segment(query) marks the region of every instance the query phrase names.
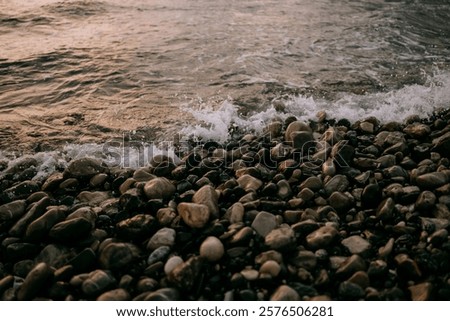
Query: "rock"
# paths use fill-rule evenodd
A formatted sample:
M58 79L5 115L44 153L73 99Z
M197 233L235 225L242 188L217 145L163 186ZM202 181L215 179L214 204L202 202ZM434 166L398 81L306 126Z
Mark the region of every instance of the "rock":
M387 198L378 206L376 214L376 217L384 221L392 219L395 207L395 203L393 199L391 198Z
M156 178L156 176L150 173L148 168L138 168L134 173L132 177L136 182L147 182L151 180Z
M450 220L450 211L448 207L444 204L436 204L434 209L431 215L438 219L445 219Z
M176 186L167 179L163 177L157 177L145 183L144 188L144 192L147 198L151 200L152 199L170 199L176 191Z
M27 211L25 215L24 215L13 225L9 231L10 236L21 236L25 231L28 225L33 221L45 213L45 210L51 201L49 197L45 197L37 202Z
M408 289L411 295L411 300L414 301L428 301L432 299L432 294L433 286L432 284L428 282L423 282L425 283L422 283L410 286Z
M202 243L200 247L200 257L202 257L211 262L215 262L220 260L223 257L224 253L224 247L221 241L217 238L213 236L208 236Z
M138 214L128 219L120 221L116 225L116 232L119 237L126 240L142 240L153 234L156 229L157 224L155 219L153 216L146 214Z
M105 291L114 285L116 281L113 276L102 270L97 270L90 272L87 278L82 282L81 289L88 297L93 297L97 296Z
M59 268L65 265L69 260L73 258L75 254L65 246L54 244L49 244L43 248L39 254L34 260L38 263L42 262L47 264L49 266L55 268Z
M231 224L237 223L241 223L243 220L245 209L242 203L238 202L236 202L227 210L226 217L228 217L229 220Z
M285 132L285 141L288 142L292 141L291 135L293 134L291 133L302 131L312 132L312 131L311 127L304 122L300 121L292 121L288 126Z
M266 134L270 135L270 138L275 138L280 136L283 126L282 122L278 121L274 121L269 124L266 127L264 131Z
M164 273L168 276L176 267L184 262L183 259L179 256L172 256L172 257L168 259L164 266Z
M283 200L287 199L292 196L292 190L287 180L281 180L277 182L278 192L277 194L279 198L280 198Z
M176 232L174 229L165 227L159 230L152 236L148 242L147 247L148 250L155 250L160 247L163 246L167 246L170 248L174 246L175 244Z
M126 269L132 263L138 259L140 254L140 250L134 245L130 243L110 243L101 249L99 256L99 262L101 267L108 270L115 270Z
M445 229L440 229L431 234L429 238L428 237L428 242L432 244L434 246L439 246L448 241L449 232Z
M129 293L124 289L119 289L111 290L104 293L99 296L96 300L97 301L129 301L131 297Z
M169 282L179 289L187 292L191 291L193 287L196 283L202 269L203 263L203 258L197 256L193 256L183 263L177 266L172 270L168 276Z
M162 262L163 261L168 257L171 251L171 248L168 246L160 246L160 247L154 250L149 256L147 260L147 264L150 266L160 261Z
M317 257L314 253L310 251L300 250L297 255L291 261L291 262L295 267L299 268L303 268L309 271L314 271L317 265L318 261Z
M328 201L329 205L335 209L338 214L346 213L352 206L353 204L353 198L345 193L339 192L337 191L332 193L328 199Z
M438 153L443 157L450 158L450 132L448 132L438 137L433 139L432 142L433 147L432 149L433 151Z
M326 225L326 226L321 227L313 232L307 235L306 237L306 241L307 247L313 250L316 250L321 248L325 248L331 244L337 237L338 236L338 232L334 227Z
M17 293L17 299L20 301L30 300L34 298L40 291L46 288L46 284L50 279L52 277L53 273L51 269L47 264L43 263L38 263L28 274L23 283L20 287Z
M259 212L253 221L251 226L260 236L265 237L277 226L277 221L275 215L272 214L267 212L261 211L263 212Z
M331 153L331 157L332 159L340 168L349 167L352 163L355 152L355 151L354 147L350 145L348 140L341 140L335 144L332 148Z
M74 218L66 220L56 224L51 228L49 232L49 236L59 241L64 242L74 242L79 240L87 236L92 229L92 225L89 221L81 217L77 217L79 218Z
M369 274L364 271L358 271L354 273L347 281L358 285L359 286L363 289L366 289L370 284Z
M433 173L428 173L421 175L416 178L416 184L423 190L432 190L448 183L448 176L446 173L442 172L431 172Z
M295 131L290 134L290 140L292 143L293 148L298 148L302 149L307 148L308 144L315 141L314 140L314 139L311 131Z
M172 288L161 288L145 296L144 301L172 301L172 302L180 300L180 293L178 289Z
M348 188L350 183L349 182L346 176L342 175L336 175L325 184L324 189L327 195L330 196L332 193L337 192L345 192Z
M65 218L65 212L59 208L55 207L50 209L41 216L29 224L26 230L25 235L25 239L29 241L37 241L42 239L47 236L51 228L56 224L63 221Z
M276 261L272 260L268 260L262 264L259 270L260 275L261 274L266 273L270 275L275 278L276 277L278 276L281 271L281 267L279 263Z
M360 236L356 235L343 239L341 243L351 254L357 254L363 256L368 253L368 252L371 248L371 244Z
M89 158L82 158L71 161L68 166L64 171L63 176L65 178L75 178L83 180L84 179L89 179L93 177L93 176L97 174L106 172L106 168L100 160Z
M315 192L318 192L323 187L323 183L321 179L315 176L310 176L312 177L309 177L304 181L300 184L299 189L301 190L305 188L307 188Z
M265 237L265 244L271 249L281 251L292 249L296 244L296 239L294 230L288 226L284 226L279 228L271 230Z
M271 250L267 251L266 251L259 254L255 257L255 263L261 265L265 262L269 260L271 260L275 261L280 264L284 263L283 262L283 257L281 253L277 251Z
M340 299L343 300L358 300L364 298L365 294L365 292L363 288L357 284L352 282L347 281L343 281L339 286L339 291L338 289Z
M25 200L17 200L0 206L0 226L5 222L14 222L18 220L25 212L27 203Z
M287 285L280 285L274 292L270 297L270 301L298 301L301 299L299 294L294 289Z
M369 267L367 273L370 279L375 281L379 281L384 279L384 278L388 273L389 269L387 264L386 261L378 259L371 262L370 261Z
M363 207L368 208L373 208L379 206L380 203L382 199L382 190L380 187L377 183L372 183L374 184L369 184L364 188L362 193L361 196L361 202Z
M436 203L436 197L434 193L430 191L422 191L416 201L415 206L417 210L422 211L428 211L432 209Z
M258 271L250 267L248 267L244 269L239 273L246 279L244 280L250 281L254 281L258 279L259 273Z
M4 190L0 195L0 202L7 203L21 199L25 199L32 194L40 190L40 187L38 183L30 180L27 180L16 184L11 187Z
M213 218L218 218L220 213L220 212L218 204L218 196L214 188L210 185L205 185L196 192L193 197L192 200L193 203L206 205L208 207L210 214Z
M410 280L410 279L415 280L421 277L422 273L419 268L416 262L410 258L409 258L407 254L399 254L395 257L395 261L397 264L397 271L398 277L403 279Z
M206 205L200 204L182 202L178 204L177 209L178 212L185 224L193 228L203 228L208 222L210 218L210 214L209 209Z
M257 191L263 184L264 183L260 180L247 174L245 174L237 179L238 184L246 191L248 192L253 191Z
M97 214L92 208L88 207L82 207L77 209L66 217L66 220L69 220L77 218L82 218L91 223L92 228L95 228L96 224L96 221L98 217Z
M354 254L341 263L339 267L336 272L336 276L339 277L344 277L342 278L348 277L359 271L365 271L366 269L366 264L364 260L359 255L355 254Z
M158 223L162 226L170 226L171 224L175 219L178 215L176 211L172 208L162 208L157 211L157 215L156 216L158 220Z
M106 183L109 177L108 174L104 173L100 173L95 175L89 180L89 185L94 188L99 187ZM60 176L62 179L62 172Z
M110 193L101 191L96 191L92 192L88 191L84 191L79 194L78 193L77 199L81 202L86 203L90 206L97 206L103 202L104 201L110 198Z
M429 126L425 124L419 123L412 123L414 124L410 124L403 129L404 132L413 138L418 138L418 139L426 137L431 133L431 130Z
M84 272L91 271L91 268L95 265L97 260L96 253L90 248L85 248L73 258L68 262L68 265L72 267L74 272L80 273Z

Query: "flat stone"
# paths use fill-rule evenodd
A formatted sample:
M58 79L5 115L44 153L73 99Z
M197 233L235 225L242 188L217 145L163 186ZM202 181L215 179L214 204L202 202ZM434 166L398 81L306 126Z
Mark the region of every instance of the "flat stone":
M185 224L193 228L203 228L208 222L210 218L210 214L209 209L206 205L200 204L182 202L178 204L177 209L179 214L183 220Z
M449 182L447 173L442 172L430 172L432 173L428 173L418 176L416 179L416 184L423 190L432 190L439 187L444 185Z
M331 244L337 237L338 236L338 232L334 227L326 225L326 226L321 227L313 232L307 235L306 240L307 247L313 250L318 250L316 249L324 248Z
M210 185L206 185L202 187L193 195L192 202L198 204L202 204L207 206L212 217L214 218L218 218L220 213L220 210L218 204L218 197L217 193L214 188Z
M296 239L294 230L288 226L286 227L282 227L274 229L268 233L265 237L265 244L271 249L281 251L293 248L296 244Z
M202 257L211 262L215 262L220 260L223 257L224 253L224 247L222 243L218 238L213 236L208 236L202 243L200 247L200 257Z
M74 242L83 238L87 236L91 230L92 226L90 222L84 218L78 217L79 218L74 218L66 220L56 224L52 227L48 233L50 237L62 242Z
M100 160L89 158L81 158L71 161L66 169L65 169L63 174L64 178L70 178L87 179L92 177L97 174L106 172L106 168Z
M371 244L360 236L356 235L354 235L342 240L341 244L352 254L356 254L364 256L371 248Z
M277 226L277 221L275 215L272 214L267 212L261 211L263 212L259 212L253 221L251 226L260 236L265 237Z
M152 250L154 250L162 246L164 246L173 247L175 244L176 232L174 229L165 227L157 231L150 239L147 245L147 249Z
M260 189L263 184L264 183L260 180L254 177L247 174L242 176L237 179L238 184L247 192L252 191L256 191Z
M152 199L170 199L176 191L176 186L167 179L163 177L158 177L151 180L144 184L144 192L147 198L151 200Z
M242 203L238 202L236 202L231 206L227 212L226 216L228 217L231 224L243 222L244 212L245 214L245 209Z

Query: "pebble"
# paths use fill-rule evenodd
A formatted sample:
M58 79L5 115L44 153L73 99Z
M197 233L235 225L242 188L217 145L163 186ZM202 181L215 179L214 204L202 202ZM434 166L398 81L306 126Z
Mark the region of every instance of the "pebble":
M180 216L183 220L185 224L193 228L203 228L208 222L210 218L210 214L209 209L206 205L200 204L182 202L178 204L177 209Z
M44 214L47 207L51 201L49 197L45 197L37 202L33 204L31 208L13 225L9 231L10 236L22 236L24 233L28 225L33 221L38 218L43 214Z
M161 261L165 260L166 257L168 257L171 251L171 249L169 246L165 246L163 245L152 251L147 260L147 264L150 265L151 265L159 261Z
M5 222L13 221L11 222L13 222L17 220L25 213L27 202L24 200L18 200L0 206L0 225Z
M66 169L65 169L63 174L64 178L69 178L88 179L92 178L94 175L105 172L106 168L99 160L90 158L82 158L71 161Z
M41 216L29 224L26 230L25 235L25 239L29 241L37 241L42 239L47 236L51 228L56 224L64 220L65 218L65 212L59 208L51 208Z
M121 221L116 224L116 232L119 237L125 240L137 240L137 241L145 239L149 235L153 234L157 227L156 219L152 215L144 214L139 214L130 218Z
M345 259L339 266L339 267L336 272L336 276L341 277L348 277L355 273L356 272L361 271L365 271L366 269L366 264L364 260L361 256L355 254Z
M235 202L227 211L226 217L227 216L231 224L243 222L244 215L245 211L245 209L242 203L238 202Z
M95 300L100 301L129 301L131 297L129 293L124 289L115 289L103 293Z
M90 297L98 296L101 293L114 285L116 281L113 276L102 270L96 270L89 273L87 278L83 281L81 285L81 289L83 293Z
M437 199L434 193L430 191L422 191L416 201L415 206L417 210L422 211L428 211L432 209L436 203L436 199Z
M34 298L40 291L46 288L46 284L50 279L53 274L53 272L47 264L43 263L38 263L28 274L19 289L17 293L17 298L19 301L30 300Z
M150 250L155 250L163 246L167 246L170 248L174 246L175 244L176 235L176 231L174 229L165 227L157 231L150 239L147 244L147 249Z
M254 177L247 174L245 174L238 178L237 181L240 187L242 187L245 191L249 192L250 191L258 191L260 187L264 184L262 181Z
M219 218L220 210L218 204L218 196L214 188L210 185L206 185L202 187L193 195L192 201L193 203L206 205L208 207L211 217L215 218Z
M167 261L164 266L164 273L167 275L169 275L172 271L176 267L184 262L182 258L179 256L171 256Z
M410 286L408 289L410 292L412 301L428 301L432 299L432 292L433 288L432 284L428 282L423 282L425 283L422 283Z
M170 199L176 191L176 186L170 182L167 178L161 177L157 177L145 183L144 188L144 192L146 196L149 200L156 199Z
M56 224L52 227L48 233L50 237L63 243L68 242L68 243L77 241L87 236L92 229L92 225L89 221L81 217L77 217L79 218L74 218L66 220Z
M433 173L429 173L423 174L421 175L416 178L416 182L417 186L423 190L432 190L442 186L449 182L447 173L441 172L431 172Z
M358 235L354 235L349 237L342 240L341 243L351 254L357 254L363 256L368 253L368 252L371 248L371 244L365 239Z
M281 285L274 291L270 298L270 301L298 301L301 299L299 294L291 287L287 285Z
M276 217L272 214L264 211L260 211L257 215L253 221L251 225L251 226L260 236L265 237L278 225Z
M330 196L332 193L337 192L345 192L349 186L349 181L346 176L340 174L335 176L331 179L325 184L324 189L327 195Z
M118 270L123 269L130 266L130 264L138 259L140 254L140 250L134 245L130 243L118 243L112 242L107 245L100 251L99 260L100 266L108 270Z
M280 264L276 261L272 260L266 260L261 266L259 270L259 273L266 273L270 275L275 278L276 277L280 274L281 270Z
M223 256L224 254L224 246L220 240L216 237L212 236L208 236L202 243L199 250L200 254L200 257L204 257L207 261L212 262L216 262L220 260Z
M169 282L179 289L183 291L190 291L197 282L197 278L199 277L203 264L203 259L198 256L193 256L183 263L178 265L169 273L168 278Z
M288 226L286 227L284 226L279 228L274 229L268 233L265 237L265 245L274 250L283 251L291 249L296 245L296 239L294 230Z
M330 226L323 226L311 233L306 236L306 243L309 249L316 250L320 248L324 248L331 244L337 237L338 236L338 232L334 227Z
M343 281L339 286L338 293L339 293L339 297L343 300L358 300L364 298L365 294L365 292L363 288L357 284L352 282L347 281Z

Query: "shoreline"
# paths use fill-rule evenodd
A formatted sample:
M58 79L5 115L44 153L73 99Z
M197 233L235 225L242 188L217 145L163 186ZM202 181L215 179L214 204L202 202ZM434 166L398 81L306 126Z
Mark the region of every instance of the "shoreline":
M95 159L79 158L55 168L55 172L33 181L38 163L33 157L5 164L0 176L0 299L5 300L276 300L449 300L450 244L448 235L450 219L450 109L435 113L425 120L413 115L401 123L383 123L372 117L355 122L327 119L326 113L319 113L317 119L308 123L292 117L268 124L263 135L243 134L225 144L206 142L186 147L177 160L166 156L155 156L148 166L134 169L110 167Z

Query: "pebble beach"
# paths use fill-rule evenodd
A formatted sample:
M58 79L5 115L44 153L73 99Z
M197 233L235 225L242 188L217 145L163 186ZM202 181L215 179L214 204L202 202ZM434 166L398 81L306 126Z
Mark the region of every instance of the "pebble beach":
M14 162L3 162L0 177L0 300L215 300L219 301L232 300L450 300L450 252L449 231L450 209L450 110L442 109L427 118L412 115L402 122L381 123L375 116L352 123L345 119L329 119L324 111L308 122L291 117L269 123L261 135L243 132L225 144L212 141L191 143L189 149L178 153L179 161L165 155L156 155L147 166L133 169L109 166L97 159L87 157L72 160L66 167L34 180L39 162L31 156Z

